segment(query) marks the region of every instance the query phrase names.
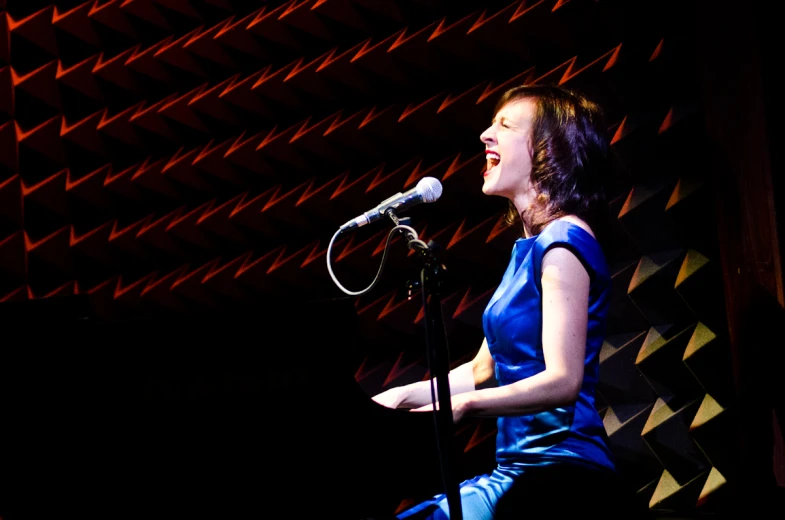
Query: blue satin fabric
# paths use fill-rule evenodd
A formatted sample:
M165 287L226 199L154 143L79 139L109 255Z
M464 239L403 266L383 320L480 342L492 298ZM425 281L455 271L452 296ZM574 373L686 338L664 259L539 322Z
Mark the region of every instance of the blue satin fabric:
M510 384L545 370L541 340L541 299L540 272L543 255L552 247L567 247L580 259L590 276L589 315L583 384L576 404L529 415L500 417L497 422L497 462L502 465L515 462L530 463L534 460L565 461L575 460L613 469L613 459L607 446L604 425L595 407L594 392L598 378L599 354L603 342L610 292L610 276L602 250L594 237L580 227L564 220L552 221L538 236L516 240L508 267L499 286L489 302L483 315L483 325L491 354L496 364L496 376L500 385Z
M516 478L529 468L558 462L575 463L591 467L614 469L613 458L607 446L605 428L595 406L594 391L598 379L599 355L604 336L611 281L603 252L594 237L578 226L563 220L554 220L537 236L516 240L508 266L483 315L483 326L491 354L496 364L496 376L500 385L507 385L543 371L545 366L541 341L542 299L540 280L542 257L552 247L567 247L580 259L590 276L589 315L583 386L575 404L534 414L500 417L497 421L497 468L489 475L484 475L462 482L460 491L463 516L466 520L492 520L497 501L510 487ZM449 518L445 495L441 494L406 511L396 517L402 520L426 519L433 520Z
M512 486L514 479L522 473L525 466L521 465L517 467L500 467L496 469L489 475L481 475L465 481L460 484L461 512L465 520L492 520L496 504L501 496ZM446 520L450 518L446 494L440 494L411 508L396 517L400 520Z

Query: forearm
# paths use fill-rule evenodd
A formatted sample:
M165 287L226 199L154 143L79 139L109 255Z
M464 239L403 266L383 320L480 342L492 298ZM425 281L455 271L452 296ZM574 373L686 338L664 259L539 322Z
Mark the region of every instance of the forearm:
M472 367L472 363L468 362L450 371L448 378L450 389L450 394L454 395L471 391L475 389L475 385ZM432 403L431 380L427 380L411 384L399 406L401 408L414 408L426 405ZM433 395L437 395L438 389L438 381L434 378Z
M432 403L431 380L420 381L399 387L391 389L372 398L385 406L396 408L418 408ZM451 396L475 390L475 383L472 363L468 362L450 371L448 378ZM437 381L434 380L434 396L438 391Z
M574 381L564 376L544 371L519 381L508 385L480 389L464 395L462 400L465 401L466 415L489 417L530 414L574 403L577 398L579 387Z

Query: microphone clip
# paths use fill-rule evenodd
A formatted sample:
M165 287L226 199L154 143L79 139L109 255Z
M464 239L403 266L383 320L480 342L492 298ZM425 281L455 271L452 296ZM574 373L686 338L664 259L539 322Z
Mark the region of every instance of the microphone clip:
M428 245L427 245L416 237L417 236L410 231L405 229L400 229L401 233L406 237L408 249L416 249L422 252L428 250ZM392 219L396 226L406 226L410 227L412 226L410 217L403 217L399 218L394 211L392 207L386 210L385 215Z
M387 217L391 219L396 226L401 225L411 226L411 221L410 217L398 217L394 210L395 209L391 207L386 209L384 213Z

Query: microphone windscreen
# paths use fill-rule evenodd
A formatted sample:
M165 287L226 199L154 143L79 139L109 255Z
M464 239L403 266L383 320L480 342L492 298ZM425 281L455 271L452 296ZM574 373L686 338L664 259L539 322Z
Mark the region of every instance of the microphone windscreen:
M442 193L442 186L439 180L433 177L424 177L418 182L417 187L418 191L421 195L424 202L432 202L438 199Z

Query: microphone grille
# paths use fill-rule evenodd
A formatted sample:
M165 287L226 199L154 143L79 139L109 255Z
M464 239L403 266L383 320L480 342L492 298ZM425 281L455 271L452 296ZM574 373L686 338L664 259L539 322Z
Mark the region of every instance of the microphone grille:
M424 202L432 202L438 199L442 193L442 186L439 180L433 177L424 177L418 182L417 187L418 191L421 195Z

